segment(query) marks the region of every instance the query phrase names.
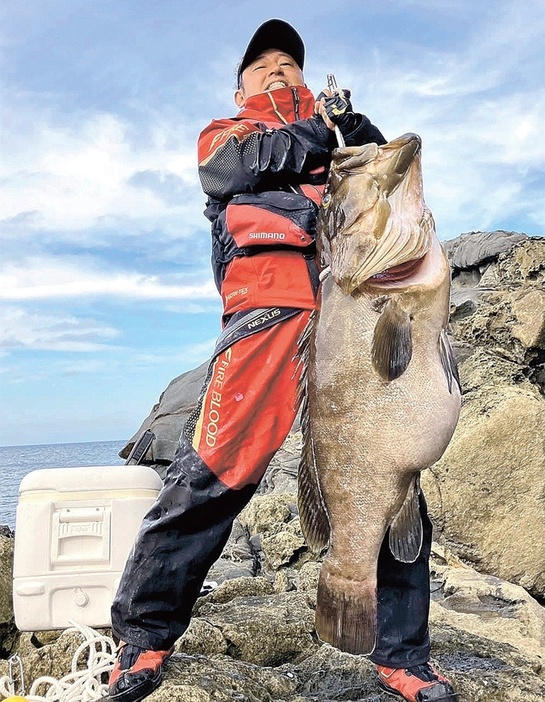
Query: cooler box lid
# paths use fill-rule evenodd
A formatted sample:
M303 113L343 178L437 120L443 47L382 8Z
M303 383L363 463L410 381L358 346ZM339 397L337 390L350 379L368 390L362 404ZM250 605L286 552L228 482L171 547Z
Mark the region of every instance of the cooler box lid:
M129 491L147 489L156 491L161 489L162 485L161 479L155 470L148 466L140 465L121 465L119 466L99 466L41 469L33 471L25 476L20 482L19 491L22 498L25 493L52 491L59 493L69 493L85 491L87 493L94 491L112 490Z

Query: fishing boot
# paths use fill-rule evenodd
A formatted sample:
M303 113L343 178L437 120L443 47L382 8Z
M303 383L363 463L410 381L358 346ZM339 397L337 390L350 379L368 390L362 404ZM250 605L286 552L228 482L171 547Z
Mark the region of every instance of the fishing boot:
M163 677L163 664L170 656L174 649L163 651L156 651L146 650L137 646L121 642L117 655L116 662L109 680L108 698L114 702L140 702L161 684Z
M400 669L378 666L379 685L385 692L402 698L410 702L457 702L458 697L449 681L444 677L438 674L427 662L410 668Z

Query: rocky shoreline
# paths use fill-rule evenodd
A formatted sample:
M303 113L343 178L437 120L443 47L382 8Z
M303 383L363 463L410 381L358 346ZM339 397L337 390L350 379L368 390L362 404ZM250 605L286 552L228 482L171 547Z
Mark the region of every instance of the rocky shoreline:
M430 619L433 662L455 682L462 702L541 702L545 697L545 608L545 555L543 547L545 528L544 472L545 454L545 239L511 232L473 232L444 243L452 267L453 281L451 332L460 366L464 392L461 422L445 455L422 480L435 525L431 575L433 596ZM364 657L347 655L319 642L314 629L314 612L319 559L308 550L301 532L296 505L296 473L301 444L297 424L269 468L257 494L236 521L227 548L207 576L219 586L197 601L191 626L176 645L176 654L167 665L165 684L149 697L150 702L365 702L385 702L389 697L377 689L373 665ZM19 653L28 682L42 675L62 676L69 668L71 659L80 641L75 633L59 632L18 633L14 626L11 602L13 535L6 527L0 533L0 677L8 672L8 656ZM157 438L145 458L161 472L172 457L181 425L194 404L206 369L206 364L173 380L124 451L125 458L142 430L152 428Z

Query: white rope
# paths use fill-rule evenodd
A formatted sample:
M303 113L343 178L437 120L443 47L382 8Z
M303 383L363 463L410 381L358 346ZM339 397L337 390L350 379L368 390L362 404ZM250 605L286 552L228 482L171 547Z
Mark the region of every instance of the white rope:
M89 627L70 620L72 627L65 632L79 632L85 640L76 650L72 658L71 672L59 680L49 676L43 676L36 679L31 686L29 694L25 695L21 668L21 692L16 693L12 674L0 678L0 694L6 697L20 694L29 702L89 702L101 699L107 692L107 683L101 681L107 677L113 668L115 659L116 645L112 638L101 634ZM86 668L78 668L78 661L87 650ZM38 694L41 688L45 688L43 696Z

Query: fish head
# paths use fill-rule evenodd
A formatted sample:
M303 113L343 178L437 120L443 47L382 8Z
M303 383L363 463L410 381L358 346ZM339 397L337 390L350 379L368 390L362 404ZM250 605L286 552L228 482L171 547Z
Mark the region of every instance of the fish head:
M333 278L346 294L351 294L369 280L378 276L399 278L407 270L413 269L430 249L434 232L433 221L424 201L421 168L421 138L415 134L406 134L382 146L373 143L362 146L339 148L333 152L331 168L317 222L317 242L323 264L330 266Z

